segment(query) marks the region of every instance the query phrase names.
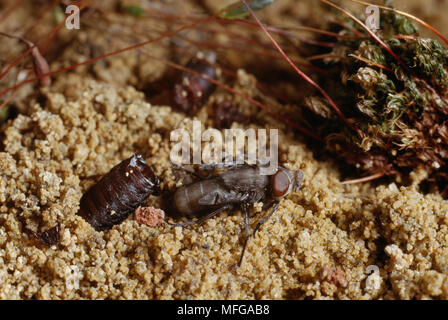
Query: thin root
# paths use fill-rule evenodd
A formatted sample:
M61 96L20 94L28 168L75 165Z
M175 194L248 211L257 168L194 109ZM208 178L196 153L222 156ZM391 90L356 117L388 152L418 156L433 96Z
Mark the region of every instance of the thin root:
M352 184L356 184L361 183L368 182L382 178L385 174L384 172L380 172L369 176L357 179L341 182L341 184L345 185Z

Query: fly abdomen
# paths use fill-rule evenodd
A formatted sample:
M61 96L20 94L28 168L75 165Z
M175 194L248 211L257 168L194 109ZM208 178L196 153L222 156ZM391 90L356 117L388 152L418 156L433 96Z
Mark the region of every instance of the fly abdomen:
M217 198L213 196L216 192L225 193L221 185L217 179L209 179L192 183L192 184L180 187L175 192L172 200L174 215L187 216L192 215L197 216L204 212L207 209L212 208L217 204L213 201Z

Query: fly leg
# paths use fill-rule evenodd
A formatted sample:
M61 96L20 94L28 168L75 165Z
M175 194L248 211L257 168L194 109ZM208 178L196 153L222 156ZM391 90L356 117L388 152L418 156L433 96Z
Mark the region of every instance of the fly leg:
M249 231L249 217L248 210L247 206L243 206L243 208L245 219L245 240L243 246L242 255L241 253L240 259L237 266L240 267L242 263L244 255L248 241L250 236Z
M182 227L190 225L201 224L207 220L215 216L221 212L225 210L229 209L232 207L230 205L226 205L220 208L195 221L189 221L181 223L171 223L167 221L165 222L169 225L174 226L180 226Z
M265 212L271 208L277 201L276 202L275 200L268 203L263 203L262 207L259 213L258 211L255 211L248 217L253 218L256 216L260 214L260 212L264 212Z
M277 209L280 203L281 202L276 201L272 207L271 210L268 215L259 221L254 230L253 235L254 236L255 234L262 225L272 216Z

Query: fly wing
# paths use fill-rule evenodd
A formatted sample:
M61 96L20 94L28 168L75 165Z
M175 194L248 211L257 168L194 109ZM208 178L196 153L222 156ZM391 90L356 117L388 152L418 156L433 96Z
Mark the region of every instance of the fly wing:
M195 172L201 176L212 177L220 176L229 170L231 170L245 166L247 165L245 164L238 164L234 162L221 162L223 163L209 164L205 164L199 165L195 168Z
M216 177L222 174L231 168L238 166L233 163L229 163L223 162L225 163L207 164L200 164L202 165L194 164L189 164L180 166L173 163L173 169L176 171L181 171L197 178L203 179L208 178Z
M214 207L219 206L226 205L234 203L239 203L248 199L249 193L236 192L232 190L228 191L224 189L217 189L205 195L197 201L199 205L206 206L210 206Z
M202 205L203 206L217 206L217 205L226 203L226 199L225 194L223 194L221 190L215 190L205 195L201 198L198 200L198 204Z

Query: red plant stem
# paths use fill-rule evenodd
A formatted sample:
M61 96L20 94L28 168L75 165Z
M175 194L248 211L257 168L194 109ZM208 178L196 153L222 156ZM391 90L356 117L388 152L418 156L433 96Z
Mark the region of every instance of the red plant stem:
M260 91L268 92L277 98L285 103L290 105L294 105L294 103L271 87L269 87L258 81L257 81L256 85L258 89L262 90ZM233 78L237 78L237 74L231 70L224 68L220 66L221 71L226 74L232 77Z
M214 29L200 27L199 30L206 32L211 32L217 34L221 32L231 35L233 39L238 38L242 40L243 45L239 44L233 45L225 44L217 42L204 42L193 40L184 36L176 35L175 37L192 44L198 47L206 47L214 49L227 49L236 51L240 51L251 54L257 55L261 55L278 59L283 59L273 47L268 44L256 41L250 38L240 36L227 30L222 31ZM251 43L264 48L272 52L260 51L251 49L247 49L247 43ZM311 69L318 72L325 73L327 71L313 66L309 64L299 63L298 64ZM88 25L93 28L98 28L94 23L84 22ZM177 21L171 23L181 25L183 25ZM163 33L160 31L154 31L160 34ZM103 30L107 31L104 27ZM141 35L141 32L137 33ZM255 46L250 46L252 48Z
M301 31L306 31L316 33L333 37L337 38L355 40L364 40L369 38L357 36L343 35L336 33L316 28L308 27L304 26L283 28L278 27L265 25L266 29L272 32L285 35L291 37L297 36L288 31L294 30ZM255 23L250 21L238 19L234 19L227 22L229 23L234 22L252 26L257 27L259 26ZM327 43L318 42L314 44L317 44L327 46ZM223 21L223 19L220 20Z
M0 92L0 97L6 93L10 91L18 88L27 83L35 81L45 76L52 75L71 70L79 66L86 65L92 63L110 56L112 56L150 44L174 35L184 30L190 29L206 22L213 20L223 12L230 10L238 5L238 3L234 4L236 5L224 9L217 13L213 15L200 20L198 20L191 24L183 26L175 30L164 33L160 36L140 43L98 56L76 64L43 74L37 76L31 79L25 80L15 85ZM28 49L26 52L17 59L0 75L0 79L5 75L32 50ZM65 23L63 20L59 25L48 34L43 37L36 42L36 46L39 41L45 38L50 34L59 30ZM78 5L81 11L81 8L85 7L85 3L80 7L79 4L83 2L83 0L79 0Z
M368 38L358 36L344 35L333 32L332 32L325 30L311 27L303 26L298 26L300 27L288 28L287 28L287 30L291 30L306 31L320 34L342 39L357 40L364 40ZM282 29L286 29L286 28L280 28Z
M0 106L0 111L4 110L2 109L4 108L13 100L18 93L19 91L17 90L15 91L4 101L3 102Z
M311 137L320 142L324 143L324 140L310 131L296 123L292 121L287 117L281 115L273 111L268 107L260 102L216 80L208 76L196 71L173 62L147 54L145 51L144 54L152 59L159 61L176 69L190 73L200 77L214 84L235 95L237 95L253 104L257 106L270 115L297 129L303 133Z
M304 43L328 48L332 48L336 46L334 43L327 42L323 42L311 39L305 38L287 31L276 27L270 26L265 26L266 29L274 33L276 33L290 38L294 38ZM222 22L223 21L224 21L228 23L240 23L254 27L257 27L257 25L245 20L235 19L228 21L226 19L220 18Z
M297 67L273 38L269 32L258 18L253 11L248 5L245 0L241 0L241 1L257 22L260 27L269 39L281 54L284 58L290 65L303 79L314 87L322 94L342 120L354 131L358 133L358 129L351 123L347 119L333 100L326 92L326 91L308 76Z
M256 84L257 88L261 91L268 92L278 99L289 105L295 105L290 100L282 95L274 89L265 85L257 80ZM224 68L220 65L219 68L222 72L223 73L228 75L233 78L237 78L237 74L231 70ZM219 67L215 64L213 64L205 60L203 61L210 66Z
M385 49L402 65L404 69L410 73L415 74L391 49L363 23L349 12L346 10L329 1L325 0L319 0L333 7L347 15L360 25ZM426 82L426 86L432 90L441 100L443 102L447 105L447 103L441 94L440 94L428 84Z
M372 181L383 177L385 174L384 172L380 172L369 176L357 179L341 182L341 184L347 185L350 184L354 184L366 182Z
M202 31L217 34L225 33L234 38L240 39L246 43L251 43L258 46L274 51L273 47L268 43L264 43L255 39L233 32L227 28L227 29L222 25L222 21L218 20L217 21L219 24L220 28L219 30L214 28L200 26L202 27L197 28ZM166 13L161 14L164 17L157 17L153 19L158 19L162 20L171 24L177 24L181 26L182 22L175 18L175 15L171 16ZM188 19L192 21L192 18Z
M30 48L32 48L31 54L33 62L34 68L35 73L38 75L46 73L50 71L48 63L39 51L39 49L31 42L23 37L19 36L10 35L0 31L0 35L19 40L24 43ZM51 77L43 77L39 78L41 87L51 85Z
M346 15L348 16L358 24L370 35L387 51L397 60L397 62L405 68L405 70L410 71L409 67L390 49L384 41L383 41L372 31L361 21L348 11L342 8L330 1L326 0L319 0L322 2L342 12Z
M198 47L206 47L214 49L226 49L236 51L240 51L246 53L253 54L259 56L264 56L269 57L275 59L284 59L276 53L272 53L244 48L236 46L227 45L225 44L215 43L201 42L181 37L181 39L190 43ZM324 70L313 65L300 62L294 62L299 66L313 70L322 74L329 74Z
M382 69L387 71L389 72L393 72L393 70L381 64L375 62L366 58L353 54L349 54L349 56L364 62L370 65L375 66Z
M0 24L4 22L10 15L15 10L19 7L23 0L17 0L15 4L10 7L5 13L5 14L0 17Z
M16 65L20 62L29 54L30 54L33 48L29 48L21 55L10 64L0 75L0 80ZM48 33L39 39L35 42L35 46L38 46L39 43L54 33L56 33L61 29L64 24L65 26L65 20L64 20L57 26ZM76 4L80 9L81 10L84 8L85 4L83 4L84 0L79 0ZM42 55L43 54L45 53L41 51ZM1 98L2 94L0 94Z
M48 48L51 44L61 28L65 25L65 23L69 17L76 13L75 12L70 15L66 17L66 19L56 27L50 36L49 39L48 38L45 44L44 42L42 49L40 50L42 54L45 54L47 52ZM79 12L86 7L90 5L93 0L86 0L85 1L80 8L79 4L76 5L79 7ZM79 3L83 2L84 0L81 0Z
M293 105L295 104L272 88L268 87L257 81L256 86L262 91L269 92L278 99L282 101L287 104ZM217 66L216 64L211 63L204 59L204 63L214 67L219 67L222 72L234 78L237 78L237 74L231 70L222 67L222 65ZM91 27L106 32L110 32L111 31L105 28L101 28L94 24L89 22L84 22ZM196 41L188 41L196 45ZM217 44L213 47L215 48L220 44ZM143 52L141 53L143 53L148 56L149 56L147 53ZM182 38L180 39L187 40L189 39ZM152 59L156 59L155 58L150 56ZM104 18L107 20L107 17Z
M274 48L273 53L244 48L244 47L230 45L218 43L202 42L197 41L178 35L175 36L198 47L206 47L214 49L227 49L237 51L242 51L242 52L256 55L260 56L260 55L274 58L275 59L283 59ZM321 74L329 74L324 70L307 63L299 62L295 61L296 65L315 71ZM262 47L267 49L271 49L273 47L266 48L267 44L261 43L257 41L253 41L253 39L242 37L236 34L233 36L242 38L246 42L251 42ZM202 28L197 28L208 32L219 33L219 30L206 29ZM88 25L94 28L98 28L94 23L84 22ZM233 34L233 33L228 30L225 30L225 33ZM181 24L174 20L173 24ZM109 18L105 17L106 21Z
M27 28L23 34L23 35L26 39L26 36L39 22L45 15L49 12L58 4L60 0L53 0L53 2L44 7L34 20L33 20L31 25Z
M321 60L327 58L334 58L341 57L335 54L329 53L324 53L326 54L321 54L307 57L306 60L309 61Z
M270 31L289 37L294 38L302 42L307 43L313 45L325 47L332 48L336 45L334 43L322 42L311 39L308 39L289 32L276 27L266 26ZM248 25L252 27L257 27L257 25L249 22L245 20L235 19L228 19L217 17L219 24L226 24L239 23ZM154 13L166 17L171 18L176 17L186 18L194 21L196 18L184 15L175 15L169 14L152 9L153 10L146 9L147 12Z
M394 35L394 38L398 39L409 40L416 40L417 38L417 36L413 35Z

